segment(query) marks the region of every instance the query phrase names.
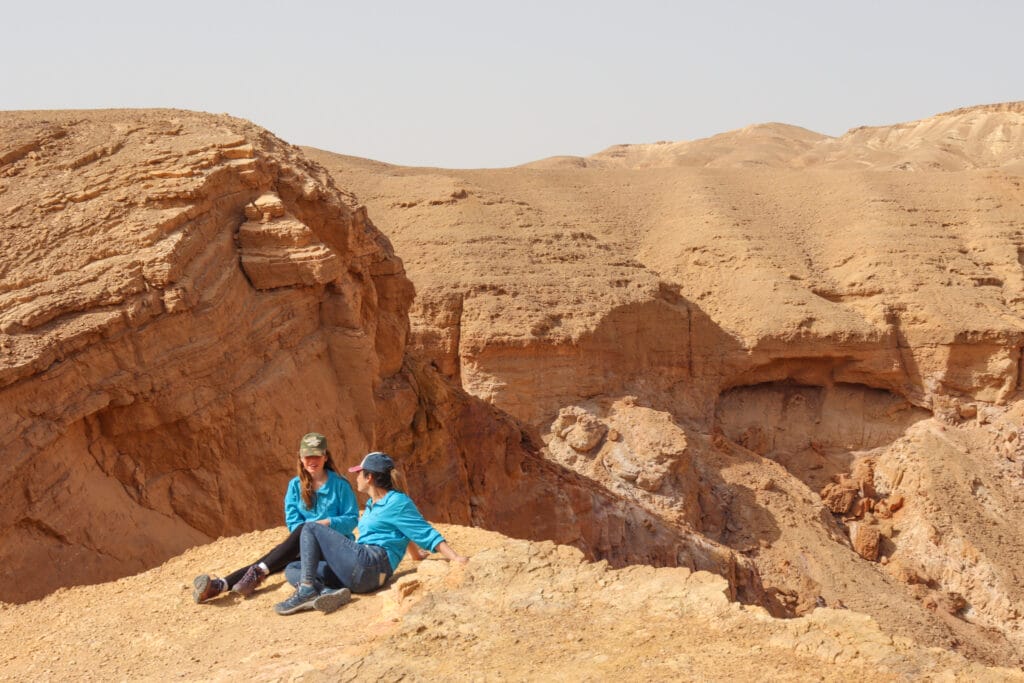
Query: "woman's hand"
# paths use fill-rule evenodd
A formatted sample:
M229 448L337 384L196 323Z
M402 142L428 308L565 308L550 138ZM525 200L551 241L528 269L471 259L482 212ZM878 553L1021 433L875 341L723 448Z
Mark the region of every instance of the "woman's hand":
M324 519L316 520L316 523L319 524L326 526L330 526L331 521L328 517Z
M446 541L442 541L436 548L435 550L440 553L450 561L465 564L468 562L468 558L459 554L448 545Z

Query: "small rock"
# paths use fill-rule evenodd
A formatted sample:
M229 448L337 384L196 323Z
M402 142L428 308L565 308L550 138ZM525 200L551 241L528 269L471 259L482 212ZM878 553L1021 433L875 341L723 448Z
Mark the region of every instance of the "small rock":
M974 419L978 414L978 410L976 404L959 404L957 407L957 411L961 419Z
M863 558L870 561L876 561L878 557L881 535L877 527L864 523L855 523L850 525L850 539L855 551Z
M859 489L851 482L842 480L839 482L831 483L822 488L820 495L825 506L834 514L844 515L848 513L852 507L859 493Z
M581 453L587 453L594 449L600 442L607 432L607 426L594 417L588 414L583 414L567 433L565 439L569 446Z

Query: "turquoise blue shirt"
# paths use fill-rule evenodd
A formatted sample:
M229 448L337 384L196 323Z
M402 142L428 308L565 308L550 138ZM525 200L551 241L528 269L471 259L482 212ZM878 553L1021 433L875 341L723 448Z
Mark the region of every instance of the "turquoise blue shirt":
M290 532L307 521L316 521L330 518L330 528L354 540L353 530L358 522L358 504L355 494L347 480L333 471L327 470L328 479L316 492L314 509L307 508L301 496L301 479L296 476L289 483L284 500L285 522Z
M392 571L397 567L404 555L410 540L420 547L432 551L445 540L422 516L411 499L405 494L392 490L387 493L375 504L372 499L367 501L364 512L358 523L359 535L358 542L362 544L382 546L387 550Z

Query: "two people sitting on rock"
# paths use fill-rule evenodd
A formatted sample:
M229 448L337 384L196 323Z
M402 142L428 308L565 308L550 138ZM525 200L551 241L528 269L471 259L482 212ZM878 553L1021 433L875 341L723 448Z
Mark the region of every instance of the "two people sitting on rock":
M304 526L300 535L300 560L287 566L286 576L297 589L291 597L275 606L275 611L283 616L314 608L327 614L349 601L352 593L366 593L376 590L388 581L404 556L406 548L417 546L438 552L451 561L464 563L469 560L456 552L422 516L411 499L396 486L397 474L393 460L385 453L373 452L366 455L360 464L348 470L357 474L357 489L369 497L358 524L359 536L357 541L326 526L310 524Z
M402 492L401 478L389 456L378 451L368 454L360 465L350 468L349 472L356 472L359 491L370 496L361 521L356 497L348 480L337 472L324 435L315 432L304 435L300 442L296 476L289 482L284 501L285 520L290 533L287 538L254 563L238 569L222 578L201 574L193 581L193 598L196 603L205 602L229 590L248 597L272 574L286 568L286 576L297 589L295 595L274 608L282 615L315 608L328 613L348 601L352 594L375 591L390 578L407 550L417 561L429 556L416 545L439 552L451 560L464 563L468 560L455 552L422 516L410 498ZM357 543L353 533L358 523L360 535Z

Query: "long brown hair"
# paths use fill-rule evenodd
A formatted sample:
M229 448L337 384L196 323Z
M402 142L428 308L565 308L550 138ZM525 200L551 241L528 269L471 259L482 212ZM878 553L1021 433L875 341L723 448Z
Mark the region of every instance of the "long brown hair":
M311 475L303 467L302 457L299 455L297 465L297 473L300 480L300 490L304 505L309 510L313 510L316 505L316 493L313 487L314 483ZM324 464L324 470L337 473L330 450L325 451L326 458Z

